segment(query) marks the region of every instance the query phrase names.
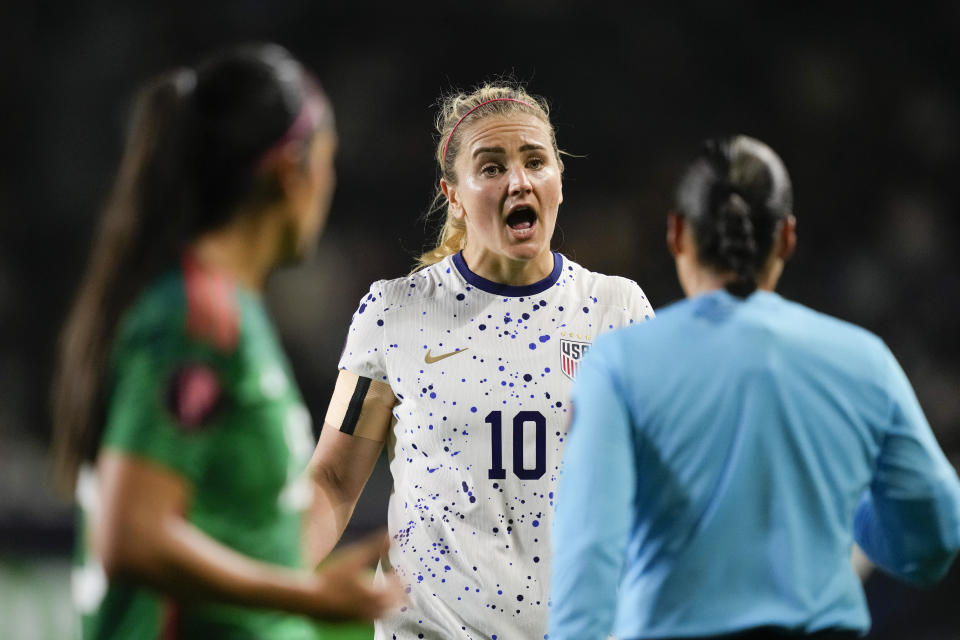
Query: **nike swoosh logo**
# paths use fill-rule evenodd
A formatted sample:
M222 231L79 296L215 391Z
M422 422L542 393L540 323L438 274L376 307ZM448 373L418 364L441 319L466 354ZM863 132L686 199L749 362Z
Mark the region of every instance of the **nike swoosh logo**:
M454 355L465 352L469 349L467 348L463 349L458 349L448 353L435 356L431 356L430 350L426 353L424 359L427 364L431 364Z

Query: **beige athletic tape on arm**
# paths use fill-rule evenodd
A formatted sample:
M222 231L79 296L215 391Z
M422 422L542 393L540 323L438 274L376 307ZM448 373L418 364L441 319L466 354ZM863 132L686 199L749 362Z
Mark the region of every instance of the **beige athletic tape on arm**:
M396 402L392 389L385 383L364 378L348 371L341 370L325 418L325 423L345 433L383 443L390 428L392 419L392 409Z

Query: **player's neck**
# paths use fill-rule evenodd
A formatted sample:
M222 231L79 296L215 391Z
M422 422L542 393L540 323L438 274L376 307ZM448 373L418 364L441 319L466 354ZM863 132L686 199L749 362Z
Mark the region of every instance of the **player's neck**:
M736 276L732 273L719 273L709 268L702 266L698 268L686 269L681 275L681 285L686 296L690 298L722 289L735 280ZM756 282L758 290L771 292L775 290L782 268L782 261L774 265L769 265L757 275Z
M193 254L200 263L216 269L230 276L243 286L253 291L262 291L265 285L266 279L276 260L277 232L276 225L264 224L265 220L269 219L269 214L259 216L238 216L235 221L222 228L204 234L194 241L190 249Z
M686 273L681 279L681 284L687 298L692 298L707 293L723 289L726 283L733 279L731 276L714 272L706 269L698 269Z
M521 286L533 284L547 278L554 268L554 260L553 255L549 250L529 260L514 260L481 248L475 249L468 245L463 251L463 258L470 270L475 274L487 280L505 285Z

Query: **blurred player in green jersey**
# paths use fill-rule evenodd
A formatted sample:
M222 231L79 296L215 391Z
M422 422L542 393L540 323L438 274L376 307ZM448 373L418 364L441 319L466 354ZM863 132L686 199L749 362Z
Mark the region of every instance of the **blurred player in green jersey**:
M310 249L324 224L335 181L333 162L336 138L331 104L311 76L286 50L272 44L230 48L205 60L195 69L180 69L161 75L141 90L111 197L105 210L79 294L65 328L54 395L55 467L64 486L75 490L81 510L73 588L85 638L311 638L315 633L313 619L373 619L399 601L401 591L392 580L372 585L366 567L384 548L380 538L355 547L317 573L301 569L301 519L313 497L303 472L313 447L310 420L260 296L267 276L276 265L297 259Z

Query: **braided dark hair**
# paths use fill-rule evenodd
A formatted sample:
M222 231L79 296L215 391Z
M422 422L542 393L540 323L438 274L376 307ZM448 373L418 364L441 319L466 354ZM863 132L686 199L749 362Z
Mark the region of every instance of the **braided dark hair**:
M789 176L781 159L764 143L746 136L733 136L706 140L701 152L691 164L679 182L676 195L676 208L692 226L700 262L722 273L732 273L736 277L725 286L730 293L745 298L757 289L757 274L766 262L773 245L774 234L780 221L792 213L792 188Z

